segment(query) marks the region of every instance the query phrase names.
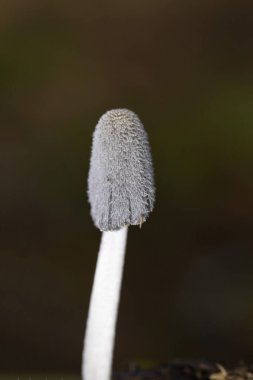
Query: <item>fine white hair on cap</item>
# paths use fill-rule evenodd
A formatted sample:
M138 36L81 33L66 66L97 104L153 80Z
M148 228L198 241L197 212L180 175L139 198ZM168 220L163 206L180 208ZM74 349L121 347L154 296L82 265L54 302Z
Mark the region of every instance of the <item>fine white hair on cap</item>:
M153 208L155 197L155 192L152 161L147 134L138 116L133 112L127 109L115 109L106 112L100 119L94 131L89 173L88 180L88 196L91 207L91 214L95 225L102 231L109 231L118 230L127 225L141 225L146 219Z

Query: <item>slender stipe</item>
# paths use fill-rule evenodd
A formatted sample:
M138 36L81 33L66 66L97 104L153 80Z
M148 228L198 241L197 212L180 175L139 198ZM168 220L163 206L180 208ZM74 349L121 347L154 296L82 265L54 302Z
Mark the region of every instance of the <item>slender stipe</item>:
M103 232L101 244L98 256L90 304L87 324L82 373L85 380L98 380L110 378L117 314L119 300L125 253L125 248L128 228L126 227L118 231Z

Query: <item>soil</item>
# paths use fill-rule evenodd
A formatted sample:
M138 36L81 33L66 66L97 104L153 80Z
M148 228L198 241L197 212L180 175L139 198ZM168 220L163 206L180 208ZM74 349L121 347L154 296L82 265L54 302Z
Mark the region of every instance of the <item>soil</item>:
M214 363L206 361L174 361L172 362L164 363L160 365L147 368L147 367L132 363L127 366L126 370L115 375L113 379L116 380L253 380L253 366L247 366L243 363L240 363L234 367L228 368L218 363Z

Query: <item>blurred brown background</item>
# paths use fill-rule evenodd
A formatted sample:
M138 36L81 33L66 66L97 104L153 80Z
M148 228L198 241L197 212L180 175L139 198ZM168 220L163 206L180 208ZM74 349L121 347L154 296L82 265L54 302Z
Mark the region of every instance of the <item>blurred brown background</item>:
M0 6L0 110L1 114L0 159L1 182L0 191L1 232L0 274L0 370L69 370L79 372L85 322L100 236L91 221L86 194L86 185L92 132L99 117L109 108L126 107L138 113L149 134L154 160L157 190L156 209L141 231L137 228L130 229L115 352L115 367L119 369L126 361L142 359L160 361L178 357L202 357L220 361L253 360L253 178L252 174L253 156L253 2L241 0L111 0L107 1L25 0L2 0Z

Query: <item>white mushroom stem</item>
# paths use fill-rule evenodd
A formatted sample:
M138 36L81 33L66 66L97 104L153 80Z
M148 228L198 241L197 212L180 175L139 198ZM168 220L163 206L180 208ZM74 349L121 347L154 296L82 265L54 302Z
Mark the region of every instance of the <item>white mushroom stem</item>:
M109 380L111 377L111 373L115 334L120 294L124 261L128 227L124 227L118 231L113 231L103 232L96 268L90 302L84 346L82 366L82 376L83 380Z

